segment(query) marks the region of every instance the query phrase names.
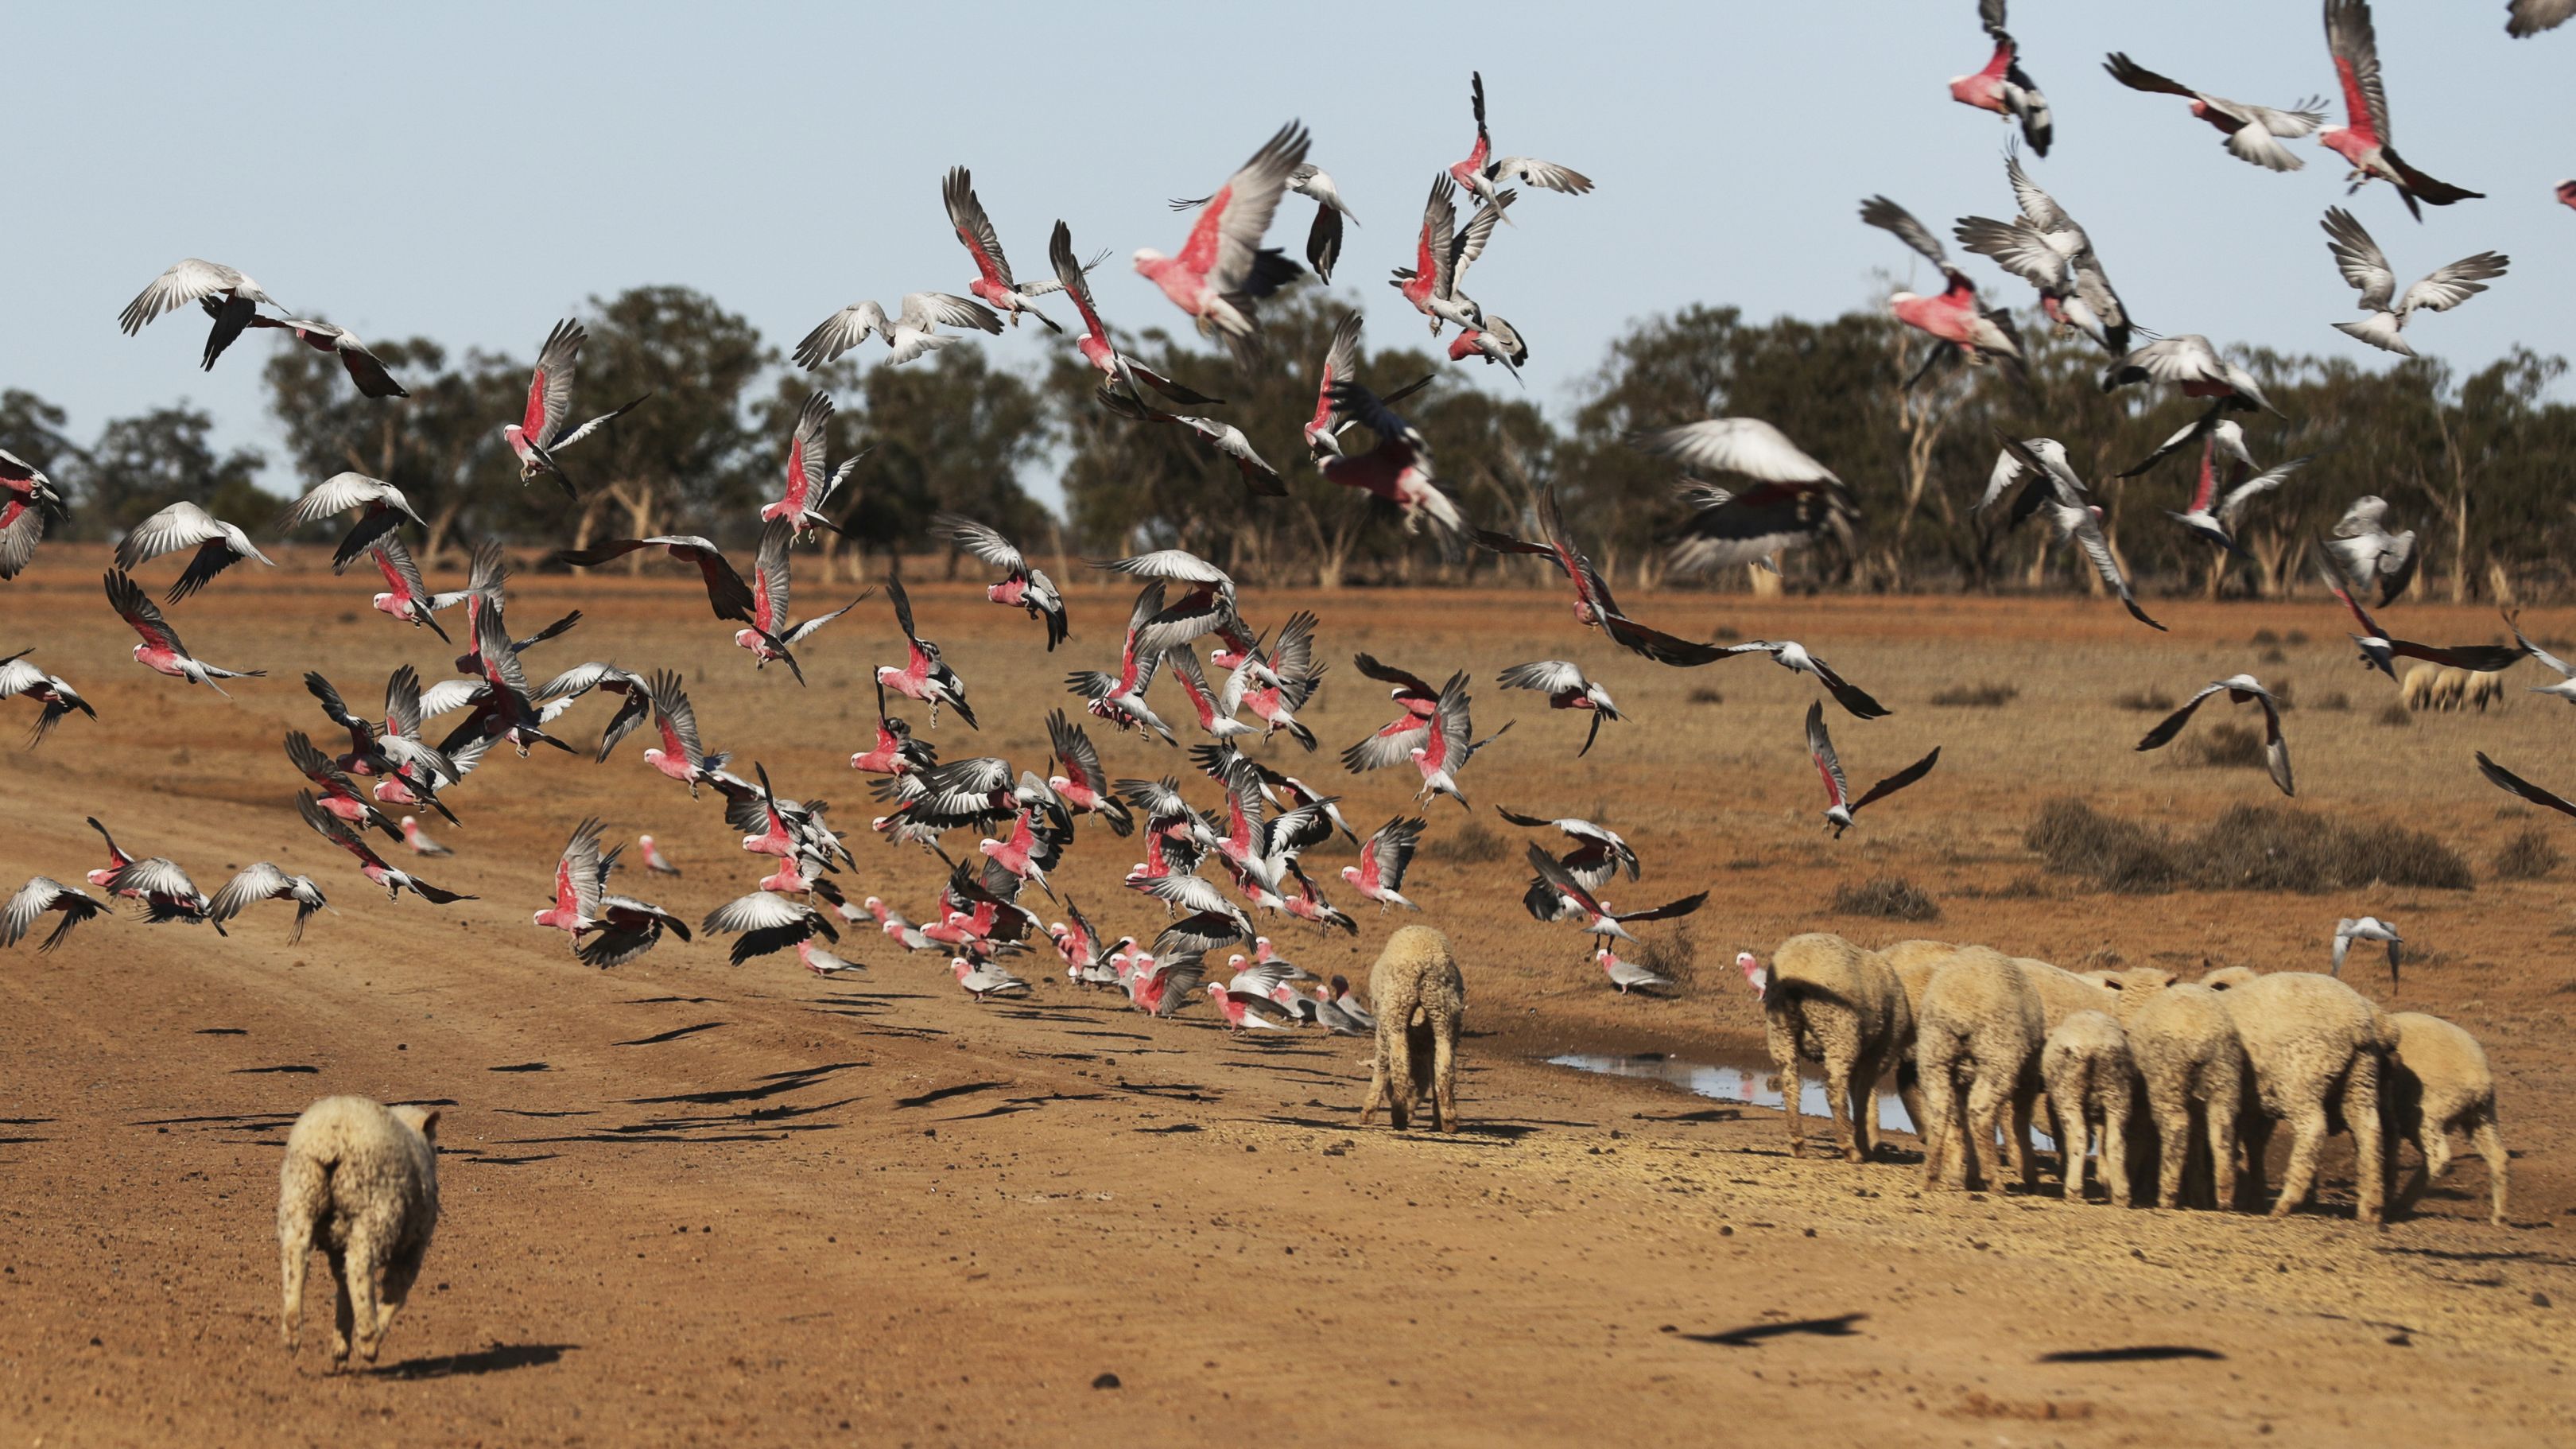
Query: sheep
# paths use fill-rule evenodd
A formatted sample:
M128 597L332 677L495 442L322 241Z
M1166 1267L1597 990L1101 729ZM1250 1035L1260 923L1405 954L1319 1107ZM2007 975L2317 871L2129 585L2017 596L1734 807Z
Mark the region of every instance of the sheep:
M2012 962L2027 978L2041 1002L2047 1031L2054 1032L2067 1016L2079 1011L2093 1011L2108 1015L2116 1013L2117 997L2101 983L2087 980L2052 964L2031 958L2013 957Z
M2441 667L2430 663L2417 663L2408 670L2402 685L2401 696L2404 706L2410 711L2418 712L2434 707L2435 690Z
M2117 975L2112 982L2118 993L2120 1017L2141 1079L2157 1142L2156 1202L2165 1209L2180 1206L2191 1143L2205 1137L2210 1174L2209 1206L2223 1209L2233 1203L2236 1186L2237 1123L2248 1069L2243 1046L2217 991L2199 984L2177 984L2171 972L2144 966ZM2200 1117L2200 1133L2193 1132L2194 1112Z
M2385 1188L2379 1090L2383 1054L2395 1044L2396 1033L2380 1009L2343 983L2319 974L2291 972L2252 976L2217 996L2237 1031L2251 1069L2252 1088L2241 1132L2246 1158L2245 1181L2257 1200L2264 1189L2264 1157L2274 1126L2287 1121L2293 1133L2290 1157L2271 1216L2285 1216L2306 1199L2315 1181L2319 1150L2338 1122L2353 1135L2356 1151L2356 1216L2363 1223L2381 1222Z
M2508 698L2501 672L2472 672L2469 683L2468 700L2482 715L2491 703L2498 708L2502 707Z
M2214 969L2204 972L2197 983L2214 991L2227 991L2244 985L2260 978L2260 974L2247 967L2229 966Z
M1910 1013L1919 1025L1923 993L1933 975L1961 949L1955 944L1925 939L1908 939L1882 948L1879 954L1883 962L1896 973L1906 995ZM1895 1085L1909 1120L1922 1132L1925 1111L1913 1052L1900 1052Z
M2103 1011L2072 1011L2046 1038L2039 1066L2058 1126L2066 1201L2084 1201L2090 1122L2100 1123L2100 1174L2113 1205L2126 1208L2131 1198L2125 1131L2133 1106L2135 1070L2128 1042L2119 1023Z
M308 1257L317 1243L326 1254L337 1286L332 1352L334 1368L346 1363L352 1339L363 1358L372 1363L421 1266L439 1215L435 1143L439 1111L415 1106L386 1107L363 1097L345 1095L320 1098L297 1119L286 1142L277 1219L283 1274L283 1343L291 1355L299 1348L303 1289Z
M1371 971L1372 1008L1376 1019L1376 1045L1372 1078L1359 1120L1368 1124L1381 1102L1387 1107L1391 1124L1400 1131L1409 1125L1414 1105L1424 1094L1433 1097L1435 1127L1445 1133L1459 1130L1455 1104L1456 1047L1463 1025L1466 990L1446 936L1427 926L1407 926L1394 931Z
M2506 1221L2510 1169L2508 1155L2500 1138L2493 1077L2483 1050L2470 1034L2454 1024L2423 1013L2393 1013L2386 1018L2397 1034L2380 1103L2391 1139L2390 1164L2395 1164L2395 1142L2415 1141L2422 1156L2417 1175L2400 1198L2400 1207L2410 1209L2432 1182L2445 1175L2451 1159L2449 1131L2463 1131L2487 1165L2490 1178L2490 1222L2501 1227Z
M2438 673L2432 689L2433 707L2444 712L2460 709L2463 705L2469 681L2468 671L2454 667L2444 667Z
M1923 990L1915 1050L1924 1114L1916 1120L1924 1142L1926 1186L1951 1185L1963 1185L1972 1164L1986 1182L1997 1180L1995 1137L2004 1105L2011 1105L2011 1132L2006 1151L2026 1187L2035 1184L2034 1164L2028 1150L2028 1127L2038 1089L2038 1060L2045 1036L2041 1004L2026 975L1999 953L1985 947L1965 947L1937 969ZM1967 1091L1964 1114L1965 1148L1951 1139L1963 1083Z
M1790 938L1774 950L1762 1002L1768 1051L1782 1082L1784 1113L1792 1154L1803 1157L1807 1151L1800 1117L1799 1059L1821 1061L1836 1145L1848 1162L1865 1162L1875 1142L1879 1078L1898 1063L1913 1044L1913 1015L1902 982L1881 956L1833 935L1813 932Z

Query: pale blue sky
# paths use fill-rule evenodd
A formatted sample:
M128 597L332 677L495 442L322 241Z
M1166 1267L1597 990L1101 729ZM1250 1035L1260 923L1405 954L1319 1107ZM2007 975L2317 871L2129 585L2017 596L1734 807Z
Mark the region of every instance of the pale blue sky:
M1531 396L1561 414L1625 322L1696 301L1737 303L1753 316L1828 315L1874 299L1874 270L1907 271L1910 253L1853 218L1858 199L1883 190L1945 232L1954 216L2011 214L1999 160L2006 124L1949 101L1944 83L1986 57L1972 0L1546 6L1541 5L805 5L17 6L10 15L13 324L0 332L0 380L64 403L83 438L107 417L186 397L214 412L225 440L273 446L257 376L267 338L249 338L209 376L195 370L205 324L183 315L124 339L114 316L166 264L192 254L244 268L287 305L380 338L417 334L524 355L585 296L653 282L703 287L783 346L846 301L962 288L973 274L938 205L942 170L966 162L1022 275L1043 274L1046 231L1062 216L1084 250L1113 249L1096 289L1114 325L1169 325L1180 318L1125 262L1136 246L1174 250L1185 229L1163 198L1207 193L1285 119L1299 116L1366 226L1350 234L1341 276L1383 340L1425 336L1383 277L1406 260L1428 180L1471 143L1467 71L1484 70L1498 147L1581 168L1600 183L1592 196L1530 195L1476 272L1474 292L1527 335ZM2325 326L2355 315L2316 224L2343 196L2339 158L2301 142L2306 171L2277 176L2232 160L2179 100L2122 90L2099 67L2109 49L2217 94L2282 106L2332 85L2313 0L2018 1L2012 25L2058 116L2058 147L2033 171L2088 228L2136 317L2153 328L2382 361ZM2576 29L2511 42L2490 0L2383 0L2378 20L2399 149L2430 173L2490 194L2411 222L2384 184L2351 202L2406 281L2468 252L2507 250L2515 269L2487 295L2409 328L2419 348L2472 369L2515 344L2576 351L2575 216L2548 189L2576 165ZM986 345L1006 365L1034 366L1049 339L1031 327ZM1272 239L1297 252L1311 205L1290 197ZM2021 305L2029 292L1973 258L1980 285Z

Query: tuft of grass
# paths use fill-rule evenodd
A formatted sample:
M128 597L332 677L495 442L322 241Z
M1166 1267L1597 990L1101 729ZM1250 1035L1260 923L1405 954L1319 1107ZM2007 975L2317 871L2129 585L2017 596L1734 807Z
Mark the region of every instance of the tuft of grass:
M1740 631L1732 627L1720 625L1711 633L1712 642L1725 643L1741 642L1742 637Z
M2176 707L2176 701L2159 689L2151 688L2116 696L2113 702L2119 708L2135 712L2168 713Z
M1757 856L1745 856L1725 861L1724 868L1730 871L1760 870L1765 863Z
M1930 921L1939 917L1941 911L1933 898L1901 878L1881 877L1857 885L1846 883L1838 887L1833 898L1833 909L1840 913L1914 922Z
M1689 921L1683 920L1669 936L1647 941L1635 958L1637 962L1682 988L1695 986L1695 968L1696 944Z
M2547 832L2537 826L2524 829L2497 851L2491 862L2491 873L2495 878L2505 880L2535 880L2547 877L2563 863L2563 857L2553 844Z
M1723 695L1715 688L1703 685L1693 687L1687 696L1688 702L1698 705L1717 705L1723 703Z
M2258 662L2268 665L2287 663L2288 656L2280 647L2266 647L2258 656Z
M2260 627L2251 636L2250 643L2255 646L2277 646L2281 641L2281 636L2269 627Z
M2282 891L2309 894L2378 884L2468 890L2474 883L2466 858L2432 836L2383 821L2351 825L2290 807L2241 805L2228 809L2205 829L2183 840L2101 813L2079 800L2063 798L2045 803L2024 838L2054 872L2091 877L2101 888L2123 893L2155 894L2177 888Z
M2192 763L2205 767L2262 769L2266 767L2264 734L2250 726L2232 722L2220 722L2185 744L2184 757Z
M1455 834L1436 836L1421 847L1424 854L1444 861L1466 864L1485 863L1503 859L1509 852L1507 842L1484 825L1481 819L1473 818Z
M2291 629L2284 637L2284 642L2292 647L2303 646L2310 642L2309 635L2302 629Z
M2337 690L2329 692L2318 699L2314 707L2321 711L2330 712L2343 712L2351 709L2351 699L2345 691Z
M1931 695L1930 703L1937 707L1978 708L1999 708L2018 698L2019 688L2008 683L1984 682L1974 685L1953 685Z
M2384 727L2411 727L2415 721L2412 713L2402 701L2393 700L2383 706L2375 717L2375 722Z

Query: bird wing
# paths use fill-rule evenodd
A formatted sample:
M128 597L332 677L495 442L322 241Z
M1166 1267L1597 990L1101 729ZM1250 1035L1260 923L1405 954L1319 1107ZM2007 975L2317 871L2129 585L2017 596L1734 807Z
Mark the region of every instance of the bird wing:
M2238 484L2228 492L2218 506L2218 516L2232 527L2234 518L2248 500L2255 496L2278 487L2288 476L2313 459L2314 454L2294 458Z
M1060 709L1051 712L1047 720L1052 750L1069 778L1083 784L1095 793L1106 793L1106 781L1096 747L1081 728L1070 721Z
M1107 341L1107 329L1098 316L1085 273L1073 251L1068 225L1059 219L1050 237L1049 258L1060 285L1073 299L1090 333Z
M807 918L811 913L810 908L773 893L762 891L737 898L714 909L703 920L700 930L722 933L736 933L790 926Z
M2074 231L2080 235L2081 229L2050 195L2034 183L2020 163L2018 145L2007 148L2007 175L2023 219L2042 232Z
M2348 123L2354 130L2365 132L2365 139L2384 147L2393 141L2368 0L2326 0L2324 11L2326 37L2346 103Z
M2517 613L2505 616L2517 642L2526 654L2563 677L2576 677L2576 668L2534 643L2520 630Z
M182 656L189 655L186 647L158 609L129 576L121 571L110 571L105 577L106 594L111 605L148 645Z
M1205 275L1209 287L1220 294L1240 292L1253 275L1262 238L1273 217L1290 171L1303 161L1309 140L1303 125L1293 122L1283 126L1215 193L1189 235L1178 260L1186 269Z
M962 327L971 327L998 335L1003 328L999 316L983 304L970 298L942 293L913 293L903 296L897 320L899 324L924 329L935 324Z
M755 573L760 585L754 597L753 626L763 632L775 635L785 630L790 608L790 569L789 548L795 526L792 520L780 517L765 524L756 556Z
M1854 813L1875 801L1895 793L1917 782L1930 773L1937 764L1940 752L1936 746L1929 754L1898 772L1879 781L1849 806Z
M1773 424L1754 418L1715 418L1634 435L1632 445L1653 456L1668 458L1694 468L1738 473L1767 482L1841 482L1836 475L1804 452Z
M1862 203L1859 214L1864 223L1890 231L1945 272L1950 271L1945 250L1939 240L1909 212L1884 195L1868 198Z
M2104 67L2116 81L2129 88L2146 92L2171 94L2196 99L2202 98L2191 87L2135 64L2125 53L2114 52L2105 59Z
M1846 806L1848 797L1846 779L1824 722L1821 701L1812 701L1805 719L1805 731L1810 754L1828 791L1830 808Z
M1026 572L1027 565L1022 553L1007 538L989 526L955 513L942 512L932 515L931 523L957 546L986 564L1014 573Z
M542 347L534 367L521 426L524 433L541 446L551 446L569 413L579 352L586 339L586 330L577 322L566 318L555 325Z
M2329 238L2329 248L2347 284L2361 292L2360 306L2367 310L2389 310L2396 280L2384 253L2357 218L2342 207L2329 208L2320 224Z
M647 692L652 704L657 728L664 738L665 753L678 753L693 769L701 765L704 757L692 703L682 687L682 677L666 669L656 672L649 682Z
M216 519L195 503L182 500L162 509L131 528L116 546L115 559L118 569L130 570L145 560L182 548L226 537Z
M592 816L576 826L561 853L556 876L557 908L571 908L585 921L597 920L602 916L601 903L605 872L600 849L601 821Z
M1450 248L1445 290L1455 294L1459 280L1467 269L1481 254L1504 215L1517 198L1517 192L1505 190L1483 205L1453 240Z
M1000 245L996 231L972 187L971 176L966 166L953 167L943 180L943 199L952 227L973 258L984 281L1008 288L1012 286L1011 270Z
M2484 282L2505 274L2510 260L2508 256L2491 251L2456 260L2411 285L2400 300L2396 310L2401 314L2415 310L2447 311L2487 288Z
M1972 216L1957 223L1953 232L1966 250L1987 257L2030 284L2045 290L2064 287L2071 269L2068 258L2050 245L2045 235L2029 223L2018 219L2009 222Z
M844 307L811 330L798 344L793 355L798 364L810 369L820 366L863 342L871 333L890 333L889 320L881 305L873 300L866 300Z
M2143 752L2161 748L2177 736L2201 705L2211 696L2224 691L2228 687L2222 683L2213 683L2194 694L2181 706L2152 728L2135 747L2136 751Z
M1566 691L1580 691L1587 682L1578 666L1568 661L1548 660L1511 666L1496 676L1500 687L1527 689L1550 695Z
M1569 167L1532 157L1510 156L1495 160L1486 167L1485 174L1489 180L1516 179L1526 184L1562 193L1587 194L1595 185L1587 176Z
M273 897L290 884L290 878L273 863L263 861L254 863L235 874L211 896L206 913L210 921L223 922L233 919L249 906Z
M119 316L123 333L133 336L144 325L167 312L237 286L245 279L234 269L195 258L186 258L171 266L133 299Z
M2576 817L2576 805L2496 764L2484 752L2477 752L2475 758L2481 773L2493 784L2528 801Z

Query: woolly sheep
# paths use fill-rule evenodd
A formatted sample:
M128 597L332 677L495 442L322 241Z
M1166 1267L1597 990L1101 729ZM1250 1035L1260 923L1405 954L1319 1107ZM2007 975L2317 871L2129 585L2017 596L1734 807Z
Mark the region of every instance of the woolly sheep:
M2210 1207L2231 1206L2235 1195L2237 1130L2247 1071L2243 1046L2217 992L2198 984L2177 984L2171 973L2147 966L2118 974L2114 979L2131 1056L2139 1072L2157 1140L2157 1204L2170 1209L2180 1205L2193 1141L2206 1139Z
M1379 1105L1384 1104L1395 1129L1407 1128L1417 1099L1432 1096L1435 1126L1442 1132L1455 1132L1459 1127L1455 1108L1456 1047L1463 1025L1465 991L1461 975L1445 935L1427 926L1407 926L1394 931L1372 969L1371 990L1376 1026L1376 1048L1371 1082L1361 1113L1361 1123L1370 1122Z
M2031 958L2013 957L2012 962L2026 977L2040 1000L2047 1032L2054 1032L2066 1017L2078 1011L2092 1011L2112 1016L2117 1010L2117 996L2099 982L2089 981L2050 963Z
M386 1107L362 1097L343 1095L319 1099L300 1116L289 1133L281 1173L277 1223L283 1273L283 1341L290 1354L299 1348L303 1289L309 1254L318 1244L326 1254L337 1286L332 1352L335 1367L345 1363L353 1340L362 1357L372 1363L420 1268L439 1214L434 1145L439 1112L414 1106Z
M2114 1206L2129 1206L2130 1190L2125 1131L2133 1106L2135 1070L2127 1040L2119 1023L2103 1011L2083 1010L2069 1013L2045 1040L2039 1069L2054 1111L2063 1163L2064 1195L2068 1202L2083 1202L2092 1124L2099 1124L2100 1175Z
M2399 1200L2400 1208L2411 1208L2429 1186L2445 1174L2451 1159L2449 1132L2462 1131L2487 1164L2490 1178L2491 1224L2505 1224L2510 1172L2508 1155L2500 1138L2493 1077L2483 1050L2469 1033L2452 1023L2421 1013L2394 1013L2386 1018L2397 1034L2381 1099L2391 1140L2390 1163L2395 1164L2395 1142L2412 1140L2423 1156L2417 1174Z
M2501 709L2508 696L2500 672L2474 672L2469 678L2468 701L2482 714L2492 704Z
M2258 1200L2264 1188L2264 1155L2274 1126L2286 1122L2294 1133L2290 1155L2272 1217L2284 1216L2305 1200L2314 1184L2320 1148L2339 1123L2355 1141L2357 1218L2366 1223L2381 1222L2385 1185L2379 1094L2383 1054L2394 1045L2395 1032L2378 1008L2343 983L2316 973L2289 972L2255 976L2218 993L2245 1049L2254 1087L2242 1127L2248 1184Z
M2469 683L2468 670L2452 667L2444 667L2439 672L2431 689L2434 708L2446 712L2459 709L2463 706Z
M2417 663L2409 669L2402 683L2401 696L2404 706L2411 711L2420 711L2434 707L2435 687L2442 667L2427 663Z
M1797 1089L1800 1059L1821 1061L1836 1146L1849 1162L1865 1162L1875 1141L1879 1079L1902 1059L1913 1043L1913 1017L1903 984L1881 956L1834 935L1812 932L1788 939L1773 951L1763 1003L1767 1047L1782 1082L1786 1124L1793 1156L1806 1155Z
M1925 939L1908 939L1882 948L1879 953L1883 962L1896 973L1906 995L1909 1009L1916 1023L1920 1021L1923 992L1934 973L1961 949L1955 944ZM1901 1053L1896 1076L1897 1091L1910 1121L1920 1134L1926 1117L1913 1053Z
M1962 1186L1972 1164L1988 1184L1998 1180L1995 1139L2005 1105L2012 1107L2007 1154L2026 1187L2035 1184L2035 1170L2028 1149L2028 1128L2038 1088L2038 1060L2045 1037L2041 1004L2026 975L2003 955L1983 946L1963 947L1933 973L1923 991L1915 1051L1924 1113L1918 1120L1925 1147L1925 1184ZM1964 1149L1950 1135L1962 1124L1967 1140ZM1960 1089L1967 1089L1964 1114L1960 1110Z
M2260 979L2260 974L2249 968L2238 966L2231 966L2212 969L2203 973L2197 983L2214 991L2226 991Z

